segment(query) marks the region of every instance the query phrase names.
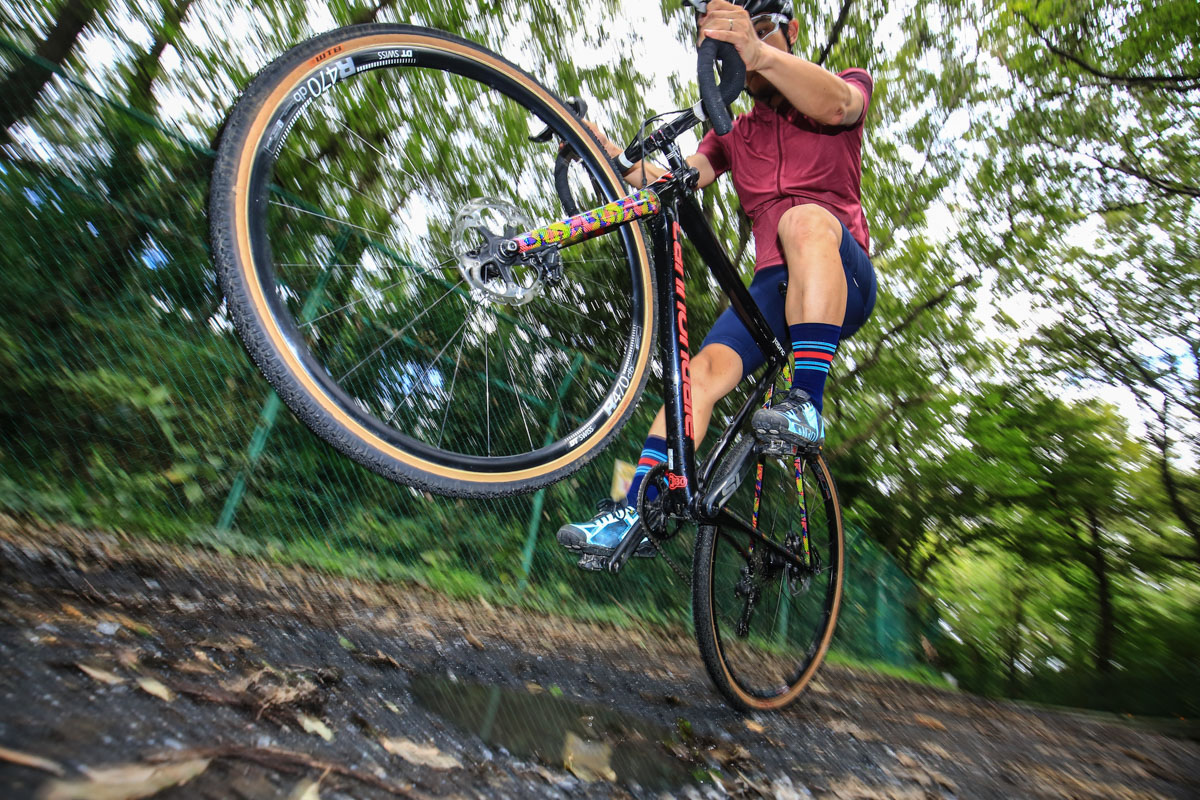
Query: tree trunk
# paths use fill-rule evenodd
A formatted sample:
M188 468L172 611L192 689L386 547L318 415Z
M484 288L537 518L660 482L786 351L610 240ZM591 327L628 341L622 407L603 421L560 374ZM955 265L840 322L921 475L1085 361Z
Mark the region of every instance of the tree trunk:
M1152 437L1160 452L1158 463L1162 484L1167 495L1172 510L1184 528L1193 538L1197 551L1197 555L1200 556L1200 524L1184 502L1181 490L1177 483L1169 462L1169 446L1166 430L1166 408L1161 415L1163 422L1163 431L1161 435L1156 435Z
M1021 631L1025 621L1024 601L1029 589L1023 586L1019 586L1014 589L1013 597L1015 604L1011 626L1005 637L1005 695L1009 697L1017 697L1020 687L1017 667L1022 642Z
M22 60L0 85L0 98L4 99L0 107L0 144L11 142L10 127L31 115L43 90L54 73L38 64ZM55 15L54 21L45 37L35 48L35 55L55 66L61 67L73 51L82 32L107 5L107 0L64 0Z
M1088 508L1087 513L1089 523L1090 541L1087 550L1090 557L1089 567L1096 578L1099 620L1095 640L1095 666L1098 673L1107 677L1112 673L1112 661L1116 631L1112 591L1107 561L1102 544L1100 522L1094 510Z

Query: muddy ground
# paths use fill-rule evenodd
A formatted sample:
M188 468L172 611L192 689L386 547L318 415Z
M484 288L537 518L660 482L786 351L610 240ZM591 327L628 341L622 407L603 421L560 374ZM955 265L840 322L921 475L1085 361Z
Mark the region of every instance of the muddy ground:
M146 796L128 788L100 796L98 780L120 781L161 798L508 798L745 797L923 800L938 798L1200 798L1200 744L1084 716L1035 710L827 666L803 700L784 713L746 718L727 707L711 688L692 639L655 630L584 624L442 597L419 588L364 582L91 532L41 527L0 516L0 798ZM105 774L102 767L139 767Z

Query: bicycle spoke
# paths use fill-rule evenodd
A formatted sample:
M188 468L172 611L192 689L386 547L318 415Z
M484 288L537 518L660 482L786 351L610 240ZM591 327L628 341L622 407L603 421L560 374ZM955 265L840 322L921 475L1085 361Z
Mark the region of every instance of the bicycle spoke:
M391 424L396 414L407 401L418 385L423 382L445 351L461 333L465 335L465 329L470 316L468 315L458 329L438 352L423 371L419 380L413 383L403 397L386 421L387 424Z
M325 176L329 179L353 192L382 211L390 217L394 216L396 209L389 209L385 207L377 200L369 196L359 188L353 185L348 182L335 177L321 167L318 163L303 155L299 155L300 159L320 169Z
M422 181L399 165L393 165L387 155L382 151L355 131L337 119L333 120L365 145L373 150L386 161L388 161L390 166L396 166L397 169L421 185Z
M372 293L359 298L319 316L307 322L301 323L299 327L311 325L327 317L345 310L373 297L378 297L412 277L424 275L441 270L453 262L452 259L438 265L413 273L406 274L395 282L379 289L372 290Z
M462 278L436 301L431 305L425 308L406 325L398 331L393 332L391 336L337 380L339 384L393 341L398 338L435 307L462 283Z
M332 217L327 215L305 209L299 207L291 204L276 200L270 200L271 204L322 219L333 223L339 226L354 228L380 237L386 240L389 237L379 231Z
M510 355L506 348L504 352L506 362L510 376L510 380L513 392L516 397L521 413L530 448L534 449L532 438L529 427L524 405L517 387L517 382L512 367Z
M490 372L488 362L488 332L485 326L484 333L484 350L485 372L485 417L487 448L487 455L491 456L490 415Z
M443 439L445 425L454 396L454 389L459 368L461 357L462 349L466 339L465 334L460 341L455 361L455 367L450 388L439 431L437 446L440 447ZM466 321L470 321L470 315L469 313Z
M579 316L594 325L599 325L601 324L581 312L553 299L547 294L543 294L543 298L547 300L553 304Z

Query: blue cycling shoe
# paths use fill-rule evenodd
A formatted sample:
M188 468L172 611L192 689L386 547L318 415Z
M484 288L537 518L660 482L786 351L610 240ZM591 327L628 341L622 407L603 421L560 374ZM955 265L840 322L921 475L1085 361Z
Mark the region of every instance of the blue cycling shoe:
M781 401L769 407L757 410L751 420L751 426L758 440L765 443L780 442L805 450L818 450L824 445L825 429L823 418L814 405L808 392L794 386Z
M557 541L566 549L587 556L609 556L624 538L632 533L640 534L642 530L638 513L633 507L621 502L605 499L598 504L598 514L589 522L563 524L557 534ZM657 551L648 539L642 539L634 552L635 557L654 557Z

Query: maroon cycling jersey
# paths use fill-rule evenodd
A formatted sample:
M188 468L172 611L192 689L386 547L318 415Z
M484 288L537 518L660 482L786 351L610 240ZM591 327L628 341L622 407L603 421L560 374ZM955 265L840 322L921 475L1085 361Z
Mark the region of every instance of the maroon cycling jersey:
M810 202L822 206L842 222L869 255L869 231L861 205L861 155L863 125L873 88L873 79L864 69L847 69L838 75L865 95L862 115L854 125L843 127L821 125L788 105L775 109L757 102L751 112L738 116L729 135L719 137L711 130L702 140L697 151L706 156L717 176L730 170L737 195L752 224L756 251L755 270L784 263L777 231L780 219L789 208Z

